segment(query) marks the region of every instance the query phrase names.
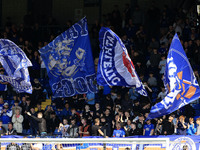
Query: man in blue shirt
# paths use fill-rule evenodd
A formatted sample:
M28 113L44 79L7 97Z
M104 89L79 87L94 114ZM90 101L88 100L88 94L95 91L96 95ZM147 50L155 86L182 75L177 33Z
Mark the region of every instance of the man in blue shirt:
M152 136L154 132L154 126L155 125L151 124L151 120L147 120L148 121L145 123L148 123L144 125L143 131L143 135L146 136Z
M62 116L68 118L71 114L71 109L69 105L70 104L66 102L65 105L65 107L62 112Z
M113 132L113 137L117 137L117 138L121 137L125 137L125 133L124 129L121 128L121 124L120 123L116 123L116 128Z

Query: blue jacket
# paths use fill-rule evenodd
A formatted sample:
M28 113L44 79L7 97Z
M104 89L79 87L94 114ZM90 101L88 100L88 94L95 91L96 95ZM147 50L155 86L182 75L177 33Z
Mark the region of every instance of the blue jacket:
M195 124L193 129L193 125L190 124L188 129L187 130L187 135L195 135L195 134L197 130L197 128Z
M1 120L3 124L9 124L7 123L11 122L12 112L12 110L8 109L7 111L2 113L1 116ZM3 111L3 110L2 109L2 111Z

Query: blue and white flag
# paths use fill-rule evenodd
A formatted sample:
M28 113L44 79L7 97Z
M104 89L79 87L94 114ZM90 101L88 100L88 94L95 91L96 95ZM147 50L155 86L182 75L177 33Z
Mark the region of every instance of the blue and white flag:
M169 114L186 105L196 100L200 97L200 89L192 69L185 53L177 34L176 34L173 39L168 53L167 60L164 83L168 90L167 91L167 96L160 102L156 104L152 107L149 115L147 119L151 119L163 116Z
M32 66L32 64L23 51L13 42L7 39L0 39L0 61L2 65L5 70L6 74L4 75L0 74L0 80L4 81L2 82L7 82L9 83L15 88L16 92L22 93L23 92L32 93L32 87L30 82L30 78L28 70L28 67Z
M83 18L77 23L57 37L51 42L47 45L39 50L48 72L49 81L54 97L70 97L76 94L83 94L88 92L92 92L92 93L96 92L96 86L94 85L94 81L96 77L94 65L91 48L88 32L88 30L86 18Z
M136 91L140 93L142 95L147 96L147 93L137 74L135 70L135 68L128 54L127 50L125 46L121 40L111 29L104 27L102 27L99 33L99 37L100 45L101 50L99 58L97 76L97 83L102 86L108 85L111 86L121 86L132 87L136 87Z

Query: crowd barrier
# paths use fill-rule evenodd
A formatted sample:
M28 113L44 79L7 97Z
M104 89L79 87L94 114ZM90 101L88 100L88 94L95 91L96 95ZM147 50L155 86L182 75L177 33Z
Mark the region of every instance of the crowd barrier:
M162 150L166 149L173 150L183 150L183 146L189 148L186 150L200 150L200 136L190 136L174 135L170 135L168 136L135 136L123 138L106 138L98 137L74 138L54 138L56 137L34 138L29 137L27 138L23 138L23 136L4 136L0 139L1 145L1 147L6 147L11 141L18 144L19 146L23 143L42 143L43 148L41 149L46 150L51 149L54 145L62 143L64 149L71 150L102 150L106 148L106 150L136 150L140 149L151 150Z

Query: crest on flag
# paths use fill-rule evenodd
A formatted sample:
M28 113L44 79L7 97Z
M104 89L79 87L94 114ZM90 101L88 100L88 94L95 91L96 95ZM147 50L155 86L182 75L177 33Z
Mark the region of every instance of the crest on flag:
M158 117L160 117L164 115L169 114L197 99L200 97L200 89L198 83L194 74L191 66L184 51L180 41L177 34L176 34L173 39L168 53L167 62L166 66L164 83L167 90L167 95L161 102L154 105L151 109L148 119L152 119Z

